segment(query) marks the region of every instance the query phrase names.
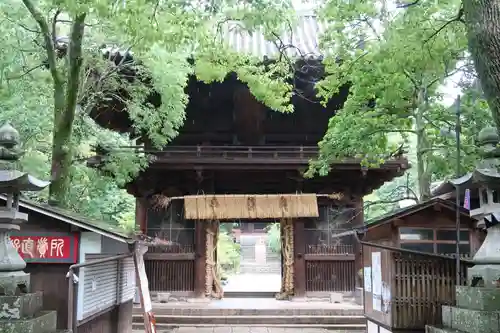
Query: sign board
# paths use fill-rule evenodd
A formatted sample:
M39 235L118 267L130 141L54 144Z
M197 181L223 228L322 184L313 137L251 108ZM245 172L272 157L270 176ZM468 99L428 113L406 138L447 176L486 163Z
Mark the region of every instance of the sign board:
M134 258L136 270L137 282L139 289L140 301L143 312L143 316L145 328L145 333L156 333L156 323L152 309L152 303L150 294L149 289L148 281L145 269L144 259L144 255L147 251L147 246L138 244L134 254Z
M53 233L49 232L43 233L21 233L15 232L10 235L10 239L13 245L25 262L30 263L51 263L72 264L78 262L78 249L79 239L77 233Z

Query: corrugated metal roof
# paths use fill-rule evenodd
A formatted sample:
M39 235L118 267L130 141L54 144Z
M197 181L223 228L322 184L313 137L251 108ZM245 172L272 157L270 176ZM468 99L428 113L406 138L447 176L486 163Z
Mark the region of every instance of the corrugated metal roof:
M312 14L303 14L297 16L296 24L286 31L280 36L281 41L284 45L288 56L293 57L305 56L314 57L322 56L319 46L319 38L325 29L325 26L319 22L317 17ZM264 35L261 30L250 33L242 26L241 22L236 21L232 21L225 24L221 30L224 38L232 48L239 52L262 58L266 56L271 58L279 53L277 47L282 47L279 40L274 42L265 39Z

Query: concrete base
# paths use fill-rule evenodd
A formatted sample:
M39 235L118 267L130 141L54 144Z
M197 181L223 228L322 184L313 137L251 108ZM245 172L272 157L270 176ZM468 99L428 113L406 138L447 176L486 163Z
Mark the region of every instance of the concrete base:
M483 288L463 286L456 286L456 301L457 307L469 309L473 310L488 311L500 311L500 288Z
M17 320L13 320L9 319L5 320L0 320L0 332L5 333L50 333L56 331L57 319L57 313L54 311L49 311L47 312L42 312L35 317Z
M449 306L443 306L442 311L442 316L443 326L464 332L471 333L496 333L500 332L500 311L486 311L466 309Z
M356 288L354 295L355 303L359 305L363 305L364 303L364 288Z
M37 313L41 311L43 307L43 293L31 293L18 296L0 296L0 302L1 306L0 313L0 320L6 319L13 320L24 318L30 318L34 317Z
M0 295L15 295L19 293L19 287L23 286L27 289L21 292L26 292L30 290L30 275L22 271L14 271L12 272L0 272Z

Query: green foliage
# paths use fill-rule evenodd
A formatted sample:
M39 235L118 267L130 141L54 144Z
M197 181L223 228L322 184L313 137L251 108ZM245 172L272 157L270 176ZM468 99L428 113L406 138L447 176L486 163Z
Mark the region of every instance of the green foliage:
M450 159L453 153L454 139L444 139L439 130L454 124L454 111L442 106L443 97L437 89L448 78L456 73L467 59L467 46L464 28L461 24L450 24L444 29L440 29L445 19L455 16L461 4L459 0L444 1L420 1L419 5L403 10L390 10L378 1L341 2L328 0L320 10L321 16L330 24L323 38L323 48L329 50L331 55L325 60L328 76L318 84L319 94L326 100L339 91L340 86L351 84L350 94L342 109L330 120L327 132L320 144L320 157L311 163L307 176L327 173L333 161L355 157L361 159L363 164L369 167L378 166L397 152L397 147L414 143L417 176L416 180L421 199L428 197L432 177L448 175L451 168ZM486 112L476 113L475 107L462 109L464 123L470 121L477 122L469 128L481 126L490 120ZM467 162L475 159L471 146L475 134L464 127L463 137L464 141L463 149L467 156Z
M223 275L227 275L231 273L239 272L240 262L240 244L235 243L230 235L225 232L220 232L218 241L217 246L217 254L218 264L221 267Z
M134 178L148 163L148 157L120 147L135 145L137 136L145 136L159 148L169 143L177 134L185 119L185 107L189 97L183 92L191 74L206 82L223 80L228 73L235 72L241 81L246 82L255 96L276 111L285 112L293 111L290 101L291 87L287 82L290 67L283 61L270 65L266 72L261 64L262 59L232 51L223 36L222 26L230 20L241 20L246 30L262 29L268 37L272 38L287 26L292 14L290 2L258 1L245 3L229 0L221 0L203 5L180 1L162 1L128 0L124 3L108 0L94 0L76 1L58 0L20 1L7 0L0 3L0 40L2 47L0 56L0 121L10 120L21 133L26 151L22 164L25 170L43 179L67 177L52 169L55 147L70 157L67 161L57 160L68 167L69 186L61 188L65 206L77 212L117 224L128 224L135 200L119 188ZM134 135L121 135L101 128L90 119L89 114L96 106L108 103L113 100L123 102L133 123ZM116 65L102 58L100 45L132 51L136 63ZM105 161L103 171L107 176L85 167L86 159L93 155L92 147L98 144L114 152ZM76 68L80 62L71 57L71 52L64 54L59 51L63 39L75 46L82 45L81 69ZM125 80L121 72L132 69L151 78L151 82ZM163 104L157 109L144 101L153 90L159 94ZM84 20L85 28L82 39L71 37L78 18ZM75 119L65 126L59 120L63 114ZM46 202L49 195L45 192L30 198ZM67 132L68 137L56 142L53 134ZM70 78L76 74L78 85ZM76 104L71 101L70 95L76 97Z
M272 252L277 253L281 253L281 240L280 227L280 223L272 223L266 227L267 239L266 238L267 244L267 245L271 250Z

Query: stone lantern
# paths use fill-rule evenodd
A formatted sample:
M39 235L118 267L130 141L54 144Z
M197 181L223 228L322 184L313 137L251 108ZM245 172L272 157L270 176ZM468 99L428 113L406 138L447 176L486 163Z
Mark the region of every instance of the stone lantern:
M480 207L470 211L471 217L478 220L477 227L487 229L487 235L482 245L475 255L474 260L485 262L489 260L500 260L500 254L500 153L500 149L498 146L500 142L500 138L495 127L487 127L480 131L478 135L478 144L480 151L481 159L477 164L475 169L471 172L457 179L450 180L450 183L463 189L466 188L478 191L479 197ZM487 265L477 264L468 270L468 278L471 285L475 285L478 281L482 281L485 287L497 287L500 280L500 265Z
M17 170L17 163L24 152L22 151L19 133L8 122L0 128L0 193L7 197L6 206L0 206L0 295L14 295L20 292L25 294L29 289L30 281L29 274L22 272L27 265L14 247L10 239L10 232L13 230L20 230L20 224L28 220L27 214L19 212L19 198L22 191L40 191L49 185L49 182L39 180L32 176L24 172Z
M462 332L466 333L485 332L500 332L500 322L497 317L500 310L500 264L488 264L488 262L498 262L500 258L500 201L499 197L500 191L500 150L499 146L500 140L496 128L485 128L478 134L478 144L481 151L481 159L474 170L461 178L449 181L455 186L479 191L480 207L470 211L472 217L478 220L477 226L487 229L486 238L474 257L475 265L468 269L468 286L456 286L455 298L456 306L442 305L442 326L426 326L426 333Z

